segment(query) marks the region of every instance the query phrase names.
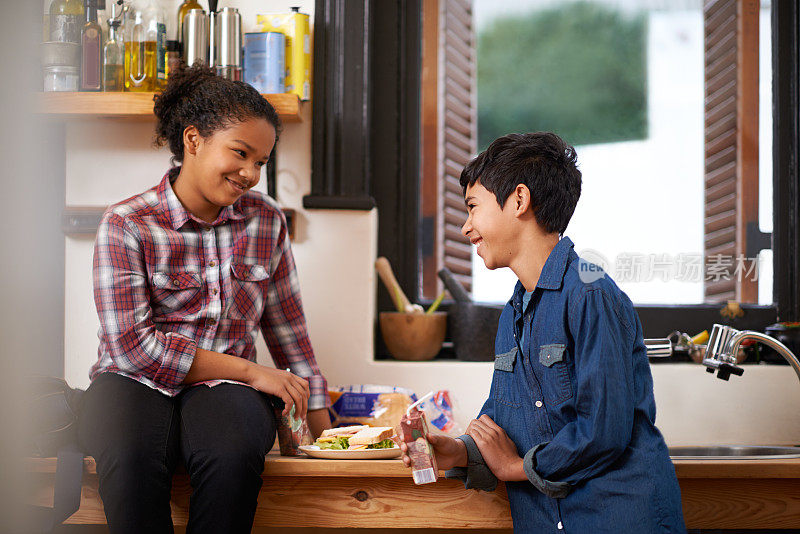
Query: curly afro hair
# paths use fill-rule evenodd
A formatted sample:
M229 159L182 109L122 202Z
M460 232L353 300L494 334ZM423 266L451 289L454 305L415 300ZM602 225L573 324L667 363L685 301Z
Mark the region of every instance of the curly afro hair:
M276 138L280 134L281 124L277 113L270 103L253 87L241 81L233 81L217 76L212 69L204 65L198 63L190 67L183 66L170 74L167 85L163 92L154 96L154 113L157 119L155 146L167 145L173 155L173 162L182 162L184 154L183 133L188 126L194 126L202 136L207 138L217 131L226 128L235 123L254 118L263 118L275 128Z

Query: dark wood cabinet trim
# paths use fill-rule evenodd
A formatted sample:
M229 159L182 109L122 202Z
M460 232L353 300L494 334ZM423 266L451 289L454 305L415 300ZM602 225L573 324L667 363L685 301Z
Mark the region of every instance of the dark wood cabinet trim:
M370 210L376 206L370 194L370 153L371 143L370 66L373 10L371 1L317 0L315 4L314 40L312 146L311 195L304 197L303 204L306 209L347 209Z
M773 227L772 241L774 252L774 291L778 317L782 321L800 321L800 175L798 171L798 158L800 154L800 111L800 56L797 49L800 44L800 8L796 2L778 2L772 2L773 118Z

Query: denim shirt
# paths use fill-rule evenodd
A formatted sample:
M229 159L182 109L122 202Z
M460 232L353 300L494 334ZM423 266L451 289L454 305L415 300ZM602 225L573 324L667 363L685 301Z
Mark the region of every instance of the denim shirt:
M558 533L685 533L680 490L664 439L654 424L656 414L652 379L639 319L629 298L600 269L577 257L571 239L563 237L548 257L526 311L521 305L525 288L518 282L513 296L502 312L495 346L496 354L490 395L481 410L503 428L518 448L528 481L506 483L515 532ZM447 477L462 479L468 488L493 490L498 481L487 468L472 438L461 436L468 448L469 466L448 471Z

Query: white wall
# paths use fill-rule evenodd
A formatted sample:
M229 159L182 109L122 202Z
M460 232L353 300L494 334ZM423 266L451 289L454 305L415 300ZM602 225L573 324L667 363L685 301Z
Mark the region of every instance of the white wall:
M463 422L476 413L489 390L492 363L374 361L372 351L377 283L374 271L378 233L376 212L303 210L302 197L310 191L311 124L310 103L303 108L303 123L286 125L279 147L277 183L279 203L297 210L297 236L294 247L311 339L320 365L332 385L359 383L391 384L410 388L421 394L433 389L449 389L453 394ZM658 423L671 445L720 442L800 444L800 388L790 368L748 368L744 376L725 384L692 365L661 365L653 368L658 409ZM151 148L153 122L98 119L70 122L66 134L66 204L76 206L104 206L142 191L157 183L169 166L169 153ZM89 368L96 358L98 323L92 298L91 262L93 239L65 238L65 377L73 386L87 387ZM246 31L250 31L257 10L281 11L299 3L303 11L313 13L313 2L270 2L268 6L254 0L238 1ZM260 363L270 363L263 341L258 346Z

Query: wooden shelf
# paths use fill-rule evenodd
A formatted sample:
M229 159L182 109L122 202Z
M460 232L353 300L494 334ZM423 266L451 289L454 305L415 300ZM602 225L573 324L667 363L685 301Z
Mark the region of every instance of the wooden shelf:
M138 118L149 119L153 117L153 97L155 93L149 92L101 92L97 93L77 92L43 92L37 94L36 105L36 111L46 115L65 119L74 118L106 117L119 118ZM298 95L287 93L282 94L267 94L263 95L275 108L283 122L300 122L300 101Z

